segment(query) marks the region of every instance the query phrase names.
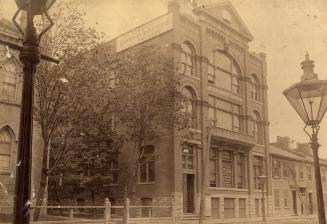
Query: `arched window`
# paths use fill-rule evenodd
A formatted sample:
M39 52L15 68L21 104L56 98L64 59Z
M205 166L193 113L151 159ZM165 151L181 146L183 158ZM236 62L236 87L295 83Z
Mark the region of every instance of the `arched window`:
M182 46L181 59L182 66L181 69L181 73L187 75L195 76L195 67L194 58L195 54L194 49L191 44L190 44L186 42L181 45Z
M2 83L1 95L0 95L2 99L6 101L15 102L16 100L17 77L16 70L14 63L8 62L3 65L3 67L0 73L0 80Z
M12 143L12 139L7 129L4 128L0 130L0 171L4 172L2 171L8 172L10 169L11 153Z
M260 100L259 91L259 81L256 75L255 76L254 74L250 76L251 80L251 84L250 93L251 99L256 100L254 101L258 101Z
M259 122L261 121L261 117L259 113L256 111L254 111L254 115L253 128L253 134L257 143L261 144L262 142L262 130L261 126Z
M141 183L145 183L154 182L155 180L155 158L154 160L155 147L152 145L146 145L140 148L139 162L139 182Z
M188 124L188 126L195 127L196 123L196 97L194 91L189 87L185 87L182 92L183 96L182 109L186 119L186 121Z
M231 57L225 53L219 50L215 50L209 54L208 77L209 84L210 83L212 83L219 87L236 94L240 94L241 93L240 86L240 73L239 68L235 60Z

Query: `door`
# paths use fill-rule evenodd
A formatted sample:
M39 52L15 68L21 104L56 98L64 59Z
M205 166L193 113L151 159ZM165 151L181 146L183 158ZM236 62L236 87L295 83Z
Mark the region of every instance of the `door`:
M183 209L184 213L194 213L194 174L183 174Z
M292 191L292 195L293 207L293 211L294 215L297 215L297 202L296 191Z

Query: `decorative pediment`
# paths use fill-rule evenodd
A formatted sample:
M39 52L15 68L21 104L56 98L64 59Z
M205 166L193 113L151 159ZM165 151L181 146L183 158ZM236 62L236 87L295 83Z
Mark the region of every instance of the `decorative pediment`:
M243 36L249 41L253 40L253 36L246 26L244 22L233 6L230 2L226 1L227 2L216 3L218 4L207 5L203 5L196 8L195 11L200 14L202 13L203 14L207 16L219 21L229 27L233 30L239 33Z

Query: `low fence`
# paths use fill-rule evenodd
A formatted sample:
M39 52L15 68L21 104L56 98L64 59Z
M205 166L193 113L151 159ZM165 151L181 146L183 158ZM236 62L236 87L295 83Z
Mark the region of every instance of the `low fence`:
M32 204L30 206L30 214L31 220L36 209L41 209L45 215L40 217L40 221L33 221L30 223L41 224L51 223L56 224L65 223L69 224L76 223L94 223L105 224L118 223L129 224L131 220L145 220L160 219L168 221L173 219L174 215L173 202L171 206L152 206L130 205L130 201L127 197L124 201L123 205L119 206L111 204L110 200L107 197L103 205L95 206L63 206L59 205L53 206L36 206ZM12 207L6 207L6 209L12 209Z

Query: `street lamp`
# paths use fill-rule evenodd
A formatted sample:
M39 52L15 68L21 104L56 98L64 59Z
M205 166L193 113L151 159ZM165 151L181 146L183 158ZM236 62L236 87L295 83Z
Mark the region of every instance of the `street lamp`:
M315 175L317 196L318 210L318 216L319 224L326 224L323 196L322 189L319 160L318 153L318 149L320 146L318 142L317 135L318 135L320 126L319 125L326 111L327 107L327 80L319 80L317 74L315 74L313 70L314 66L314 62L310 59L307 52L305 56L305 60L301 63L303 71L303 75L301 77L301 81L291 86L282 92L294 108L305 124L304 131L309 137L311 141L311 145L313 153L315 169ZM307 132L307 127L311 127L311 133Z
M268 177L264 175L260 175L259 177L258 175L259 183L261 183L262 197L262 217L264 223L266 220L266 215L265 200L265 182L267 178Z
M15 0L18 9L13 18L13 22L23 36L23 47L12 44L8 46L20 50L20 60L22 63L24 72L20 119L20 125L18 149L17 160L18 162L16 170L15 190L14 201L14 209L13 211L14 217L13 224L29 224L30 208L31 174L32 148L33 120L34 77L36 70L36 66L42 57L39 51L39 43L40 39L51 27L53 23L48 14L47 11L56 0ZM33 20L35 15L45 15L50 24L37 35ZM22 10L26 11L27 17L27 23L25 29L25 33L15 20Z

